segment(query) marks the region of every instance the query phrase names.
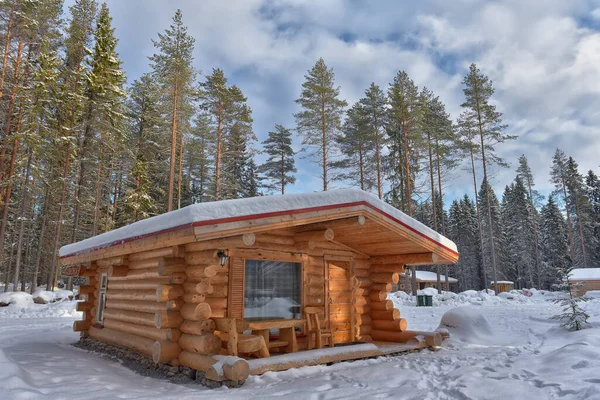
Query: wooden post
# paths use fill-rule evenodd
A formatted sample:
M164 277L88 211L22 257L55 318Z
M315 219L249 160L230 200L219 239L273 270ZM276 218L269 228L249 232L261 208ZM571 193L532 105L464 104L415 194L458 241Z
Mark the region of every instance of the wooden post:
M411 272L411 277L412 291L412 295L415 296L417 295L417 288L416 271L416 267L413 265L410 266Z

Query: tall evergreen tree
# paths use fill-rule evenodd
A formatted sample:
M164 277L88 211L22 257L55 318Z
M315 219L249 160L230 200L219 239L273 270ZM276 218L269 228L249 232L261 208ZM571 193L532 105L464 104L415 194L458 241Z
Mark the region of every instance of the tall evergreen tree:
M591 169L586 176L585 180L586 182L588 199L591 207L591 224L592 230L591 234L596 245L589 249L590 253L590 265L595 266L600 266L600 179Z
M571 210L571 214L574 219L572 224L578 228L574 231L574 242L576 244L574 264L577 266L589 267L589 250L596 248L595 238L593 233L594 229L594 222L592 214L592 208L588 198L583 176L578 172L578 165L571 156L567 161L566 182L568 197L568 205ZM595 258L594 253L591 258Z
M358 101L360 101L365 127L369 132L373 144L374 154L374 161L376 173L376 185L378 197L381 199L383 195L383 174L382 167L383 149L387 142L385 135L386 113L387 99L384 93L377 84L376 86L373 82L365 92L365 96Z
M476 288L480 289L485 287L486 283L481 278L481 250L479 249L478 230L478 225L475 204L466 195L459 201L454 199L449 210L447 235L456 243L461 256L456 266L456 271L459 282L459 287L461 291Z
M164 102L168 108L167 116L171 124L171 138L169 166L169 177L167 197L167 211L171 211L173 207L175 180L175 172L178 156L177 151L179 147L179 159L181 159L183 152L184 135L189 129L191 115L193 111L192 102L195 91L193 84L195 80L196 72L193 66L193 53L195 39L187 33L187 27L182 24L182 13L179 8L174 15L172 25L162 34L158 33L158 40L152 40L159 52L150 57L151 65L153 69L153 76L163 89ZM181 163L179 163L178 200L179 207L181 199Z
M480 209L487 209L487 199L489 196L489 208L490 218L482 218L481 223L483 238L483 243L484 249L483 254L484 260L483 264L487 270L486 276L492 276L492 282L496 282L497 277L494 277L494 264L491 258L496 257L496 275L501 268L501 259L496 255L501 253L502 249L503 230L501 224L501 208L497 197L492 187L484 180L481 185L478 198L480 203ZM489 282L485 282L486 288Z
M489 102L494 93L494 89L491 80L478 69L475 64L471 64L469 74L463 79L465 100L461 106L465 109L466 117L476 129L479 135L483 170L483 182L489 186L488 171L488 163L494 162L499 165L505 165L504 161L494 153L494 145L517 137L508 135L503 132L507 126L502 124L502 114L496 110L496 106ZM487 223L489 236L493 236L492 228L493 224L492 217L492 201L487 195L484 199L487 212ZM493 281L497 282L496 271L496 252L494 241L490 241L490 245L492 272ZM497 284L495 290L497 294Z
M550 173L550 181L554 184L555 188L552 194L560 196L561 200L565 208L570 258L573 262L575 260L573 230L571 211L569 204L569 199L567 191L567 182L568 178L567 165L567 160L566 156L562 150L558 149L557 148L553 157L553 161Z
M276 190L281 192L281 194L285 194L285 186L295 183L296 179L294 175L297 171L295 166L294 155L295 154L292 148L292 132L281 124L276 124L274 131L269 132L268 138L262 142L265 151L269 156L265 163L259 167L259 172L263 173L270 182L266 187L270 190Z
M216 135L212 128L210 117L206 112L201 112L196 115L190 137L190 141L188 147L188 162L190 185L192 196L192 203L200 203L210 201L214 198L215 151L216 141Z
M391 142L389 155L392 178L392 185L399 183L400 187L394 190L402 193L400 201L403 210L412 215L413 191L420 158L420 151L422 147L422 141L418 133L417 123L419 119L418 88L404 71L399 71L388 89L388 97L390 102L388 133Z
M309 158L321 167L321 177L323 181L323 190L326 191L332 178L329 174L332 164L332 157L335 153L336 138L339 134L344 109L347 105L346 101L339 98L340 88L335 86L335 75L333 69L329 69L321 57L305 76L305 81L302 85L302 90L300 96L295 102L301 106L301 111L295 114L297 129L302 138L303 150L307 152Z
M559 271L568 269L571 264L568 241L567 226L564 217L555 201L553 196L551 195L541 211L540 236L540 242L542 250L542 265L541 272L542 288L549 289L555 284L559 283L560 276Z

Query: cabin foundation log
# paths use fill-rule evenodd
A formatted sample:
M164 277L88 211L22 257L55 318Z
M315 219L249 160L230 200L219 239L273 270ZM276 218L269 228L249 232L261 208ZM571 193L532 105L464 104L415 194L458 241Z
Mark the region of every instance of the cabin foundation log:
M122 332L107 328L100 329L93 326L91 326L88 331L89 336L112 344L137 351L140 353L151 357L153 353L153 347L154 341L140 336L128 333Z

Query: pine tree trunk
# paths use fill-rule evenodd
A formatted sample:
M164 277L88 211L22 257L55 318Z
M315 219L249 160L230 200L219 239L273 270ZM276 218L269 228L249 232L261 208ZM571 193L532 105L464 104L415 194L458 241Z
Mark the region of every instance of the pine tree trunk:
M487 165L485 153L485 146L484 141L483 126L481 118L479 99L477 102L477 110L478 124L482 153L482 161L484 177L484 181L487 185L486 196L487 215L488 221L488 227L490 238L490 245L492 265L493 280L495 284L495 294L498 294L496 263L495 244L491 212L491 205L489 193L491 189L487 173Z
M363 154L363 150L362 145L359 149L359 166L360 178L361 190L365 191L364 172Z
M171 144L170 163L169 176L168 191L167 212L172 211L173 207L174 184L175 166L176 158L177 136L177 115L178 83L176 79L173 94L173 116L172 121Z
M282 149L281 160L281 193L282 195L285 194L285 153Z
M322 143L323 155L322 159L323 165L323 191L327 191L328 186L327 167L327 139L326 132L325 109L325 102L323 98L321 100L321 119L322 139Z
M476 209L477 215L478 229L480 242L481 256L482 256L481 263L483 284L483 288L487 291L487 276L485 264L485 254L483 238L483 233L481 220L481 216L478 198L478 194L476 180L476 173L474 161L474 156L470 141L469 145L471 162L473 179L474 187L474 192Z
M435 193L434 171L433 162L433 158L431 144L431 137L429 132L427 132L428 145L429 165L430 176L431 196L432 202L433 222L433 226L436 233L438 230L437 217L437 213L436 209L437 207L437 203ZM438 269L438 276L439 274L439 267Z
M179 157L179 164L178 185L178 209L182 208L181 207L181 193L183 173L183 153L184 145L183 138L183 134L182 132L179 136L179 150L180 148Z
M578 218L578 225L580 236L580 238L584 267L588 267L589 266L587 262L587 255L585 243L583 230L581 220L581 215L579 211L579 207L577 198L574 202L576 214Z
M438 191L442 207L440 219L440 223L441 233L445 236L445 223L443 211L443 192L442 188L441 167L439 149L439 141L437 133L435 139L436 145L436 163L437 175Z
M222 147L222 129L223 105L220 103L218 107L217 126L217 144L216 153L215 176L215 199L216 201L220 200L221 182L221 169Z
M540 262L539 242L538 227L537 221L534 218L533 223L534 230L535 252L535 268L537 279L537 287L541 288ZM530 203L531 209L533 213L533 217L535 218L535 206L533 200L533 192L530 180L528 178L528 186Z
M412 193L410 168L409 149L409 142L408 144L409 137L408 132L408 128L404 122L403 123L404 147L405 155L406 193L407 208L409 216L411 217L413 216L412 209Z
M34 272L32 280L32 284L31 293L32 293L36 290L39 273L41 262L42 251L43 247L42 245L46 229L47 217L49 210L50 196L49 192L50 186L48 185L45 192L44 199L44 206L41 213L42 217L41 227L40 227L38 243L34 268Z
M5 45L3 57L2 68L0 75L0 100L3 96L3 94L5 83L5 78L6 72L8 68L8 60L9 56L12 30L13 21L14 13L15 3L11 4L10 14L5 37L6 42Z
M102 170L103 150L104 150L102 135L101 136L99 149L98 162L97 167L96 190L94 210L93 221L92 236L96 236L98 234L99 216L99 211L100 203L102 192L102 178L101 174Z
M563 197L565 204L565 208L567 219L567 226L569 241L570 253L572 264L575 260L574 249L574 243L572 223L570 209L568 203L568 199L566 191L566 184L564 175L564 171L561 171L561 175L563 191Z
M28 158L26 170L25 175L25 179L20 190L21 194L21 200L19 208L19 229L17 237L17 249L14 278L14 287L16 288L18 284L19 277L21 264L22 248L25 224L25 220L24 215L28 200L28 188L29 178L32 161L32 151L30 150Z
M382 199L382 188L381 165L381 156L380 141L379 134L378 130L376 130L375 141L376 152L377 174L377 183L378 195L379 199Z

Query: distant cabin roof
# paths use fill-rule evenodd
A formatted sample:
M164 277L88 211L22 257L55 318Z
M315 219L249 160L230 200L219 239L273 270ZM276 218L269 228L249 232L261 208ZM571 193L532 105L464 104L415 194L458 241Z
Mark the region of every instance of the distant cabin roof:
M514 282L513 281L503 280L498 280L497 283L500 284L514 284ZM493 286L494 282L494 281L492 281L491 283Z
M437 282L437 275L436 273L431 271L427 271L417 270L416 273L416 278L418 282ZM457 283L458 281L457 279L450 277L448 277L448 282L451 283ZM440 273L440 278L443 283L446 280L445 275L441 274Z
M155 234L171 231L179 228L205 226L282 215L288 215L362 205L376 211L454 253L458 254L456 245L450 240L371 194L357 189L347 189L313 193L277 195L201 203L142 220L106 233L101 234L61 248L59 254L61 258L90 252L112 246L118 245Z
M587 280L600 280L600 268L576 268L571 270L569 274L569 280L576 280L580 281Z

